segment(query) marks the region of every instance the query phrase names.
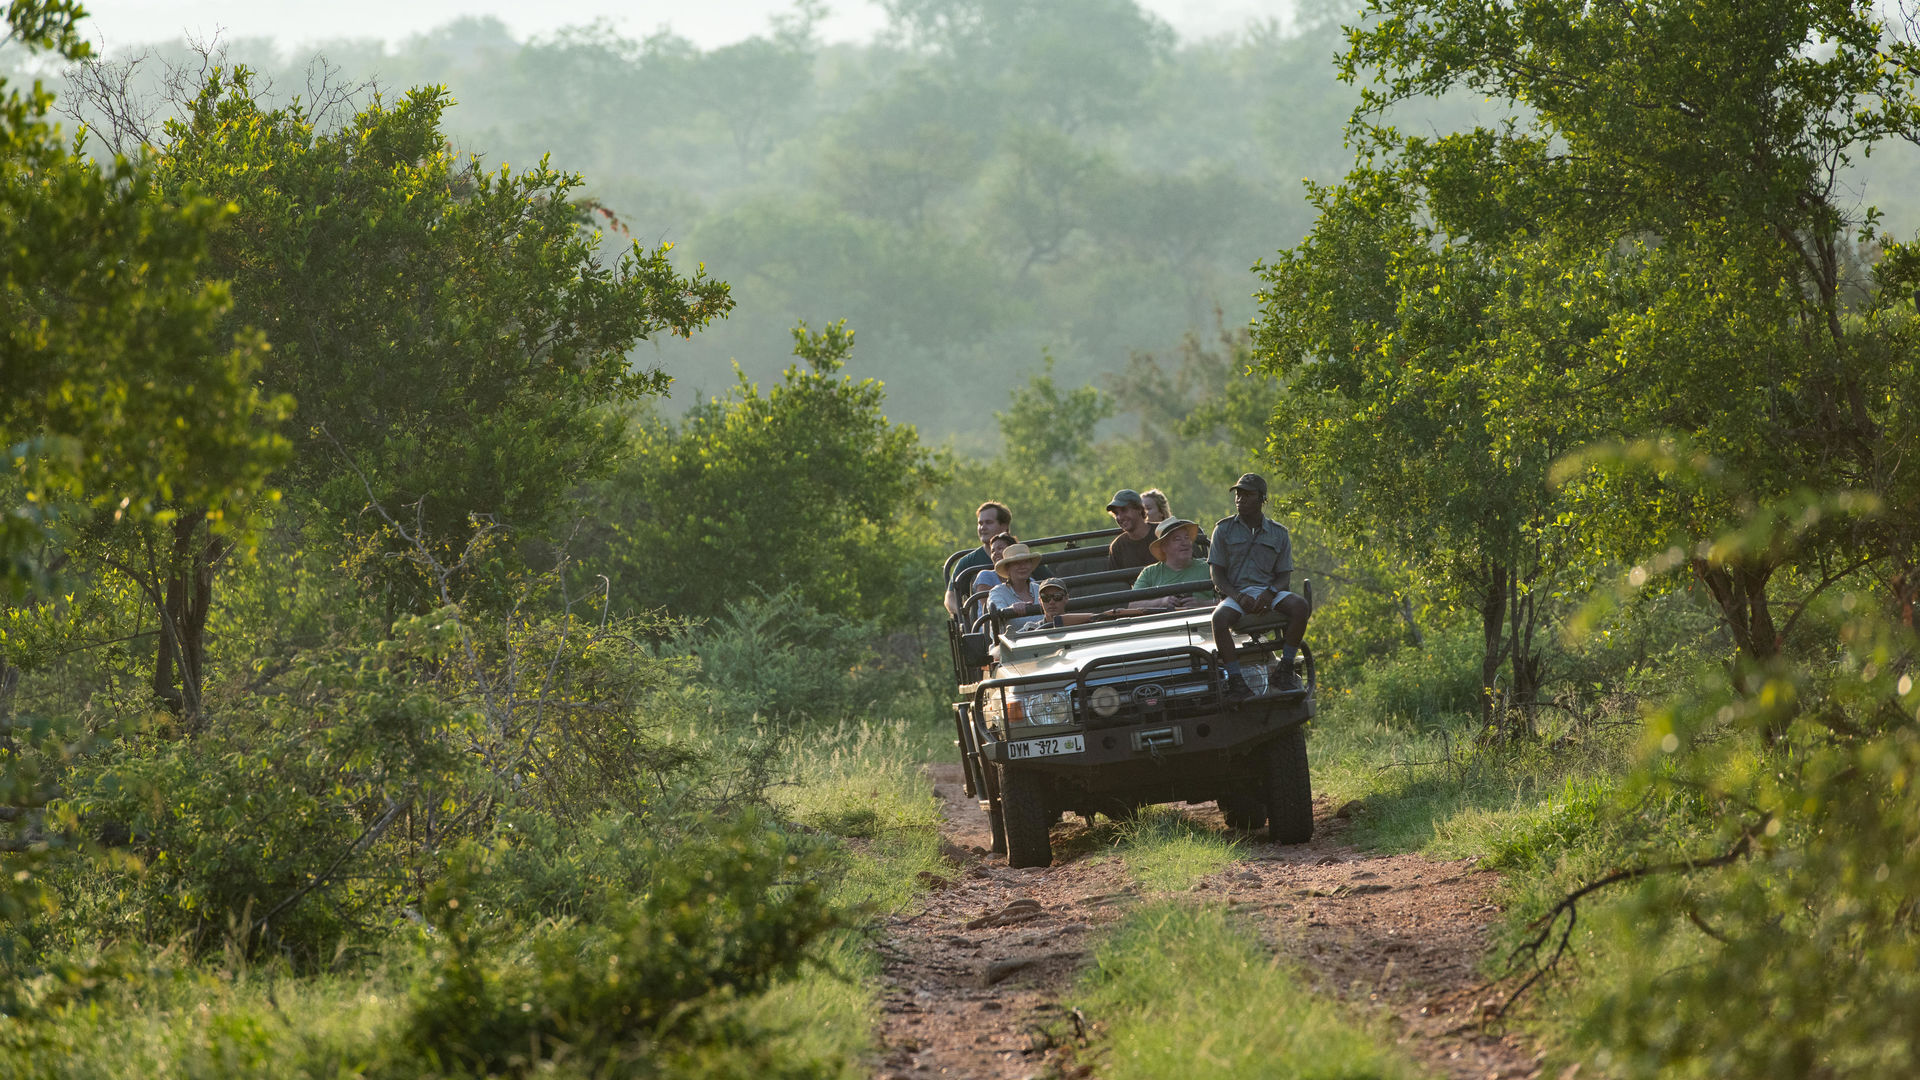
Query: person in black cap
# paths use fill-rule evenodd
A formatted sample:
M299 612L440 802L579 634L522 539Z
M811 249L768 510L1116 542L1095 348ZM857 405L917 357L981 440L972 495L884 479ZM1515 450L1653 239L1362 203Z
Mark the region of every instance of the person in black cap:
M1107 566L1109 571L1149 566L1157 562L1150 548L1154 537L1154 528L1147 520L1146 507L1139 493L1131 489L1122 489L1115 494L1107 506L1108 511L1122 531L1110 544Z
M1267 482L1258 474L1246 473L1231 488L1237 513L1218 522L1212 532L1207 566L1215 588L1224 598L1216 608L1212 622L1217 650L1228 674L1227 691L1231 698L1252 695L1237 660L1233 631L1246 616L1275 610L1286 616L1281 667L1270 686L1281 691L1299 688L1293 665L1310 612L1305 599L1290 591L1290 578L1293 566L1289 531L1262 512L1267 493Z

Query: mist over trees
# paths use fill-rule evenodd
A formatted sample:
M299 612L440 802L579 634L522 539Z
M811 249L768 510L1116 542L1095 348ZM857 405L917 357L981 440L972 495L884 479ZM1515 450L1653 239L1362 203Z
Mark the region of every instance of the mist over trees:
M887 5L892 29L873 44L823 44L813 30L821 6L808 0L749 40L706 50L665 30L637 39L596 24L522 41L495 19L466 18L388 49L375 41L337 41L283 53L256 39L214 43L229 63L246 63L269 98L318 100L372 80L392 98L415 86L445 85L453 102L443 126L456 148L521 171L541 162L589 177L588 192L641 242L670 241L681 273L703 262L742 301L733 315L693 341L643 347L642 367L659 363L680 380L676 408L728 389L732 357L754 378L776 377L794 322L845 319L859 330L867 372L887 382L891 414L938 438L954 432L962 449L985 449L988 413L1050 353L1059 379L1076 385L1124 368L1133 351L1171 352L1189 331L1244 324L1254 312L1248 268L1263 255L1298 241L1312 221L1301 178L1335 179L1347 163L1340 130L1357 97L1332 77L1342 9L1310 6L1293 25L1259 24L1232 38L1187 42L1129 0L1084 0L1038 5L992 0L898 0ZM94 72L146 99L150 126L167 115L167 69L201 72L205 60L182 42L121 50ZM1475 112L1463 97L1413 120L1451 128ZM105 133L111 126L67 94L67 106Z

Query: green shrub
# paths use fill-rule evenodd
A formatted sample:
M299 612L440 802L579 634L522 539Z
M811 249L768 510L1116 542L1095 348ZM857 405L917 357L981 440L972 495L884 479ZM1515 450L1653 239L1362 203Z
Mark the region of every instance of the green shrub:
M747 819L717 830L711 838L647 852L652 871L645 892L627 901L613 901L598 920L548 920L531 927L476 910L476 880L491 871L491 860L476 847L457 852L451 872L430 890L425 904L433 932L422 938L426 957L404 1018L387 1049L388 1075L529 1075L553 1064L570 1065L589 1075L642 1073L807 1076L819 1073L814 1063L772 1061L763 1033L744 1032L734 1002L761 993L806 962L813 947L842 923L825 899L820 858L781 833Z
M743 597L729 603L721 616L690 637L686 644L700 659L702 681L720 693L730 711L742 717L756 714L780 720L808 717L833 720L850 716L877 703L888 703L907 688L907 677L880 664L875 647L881 635L876 625L816 610L792 590Z
M1354 709L1386 721L1427 727L1452 716L1475 714L1480 703L1480 678L1483 644L1477 629L1465 625L1431 632L1421 646L1405 646L1363 671L1347 696Z

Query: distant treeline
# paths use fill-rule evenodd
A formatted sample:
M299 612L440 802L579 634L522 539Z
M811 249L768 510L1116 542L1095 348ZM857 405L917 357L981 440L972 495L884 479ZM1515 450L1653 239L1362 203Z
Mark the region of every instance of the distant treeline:
M1253 262L1300 239L1312 221L1301 178L1336 179L1351 161L1341 134L1356 94L1335 78L1344 9L1321 8L1288 27L1263 22L1231 38L1187 43L1131 0L894 0L889 32L872 45L821 44L814 30L818 7L803 2L757 37L708 51L665 31L637 41L598 24L522 41L497 20L467 17L389 49L377 40L336 41L289 53L251 38L212 43L216 59L253 66L283 99L299 94L311 105L373 81L389 99L416 85L446 84L458 104L445 119L457 147L521 170L550 153L554 166L583 173L611 218L642 241L673 240L683 270L698 261L735 286L737 311L695 342L645 346L679 378L679 407L733 382L727 360L739 356L756 379L773 375L794 321L846 318L861 331L865 361L887 382L894 415L969 449L990 450L991 412L1051 354L1057 379L1074 385L1123 368L1132 351L1171 351L1190 330L1245 324L1253 312ZM149 100L151 128L166 118L168 71L201 71L206 58L179 42L116 51L108 63L135 64L125 85ZM1473 114L1464 99L1417 122L1448 126Z

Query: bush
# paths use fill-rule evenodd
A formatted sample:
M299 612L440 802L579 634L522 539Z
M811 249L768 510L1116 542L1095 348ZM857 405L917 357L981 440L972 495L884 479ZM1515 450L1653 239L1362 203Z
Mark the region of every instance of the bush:
M613 900L598 920L550 919L532 927L479 910L477 885L494 864L484 850L470 846L456 853L451 871L428 893L424 962L405 1017L386 1049L387 1075L529 1075L553 1065L570 1065L587 1074L818 1076L815 1063L771 1060L763 1033L745 1031L733 1003L765 991L776 979L794 973L842 919L826 902L818 853L798 847L791 837L747 819L720 828L709 838L668 849L649 846L647 891L630 900Z
M889 702L909 688L913 673L883 667L875 646L881 636L877 625L816 610L796 593L784 590L732 601L720 617L689 638L686 646L700 658L703 681L722 695L728 709L741 717L757 714L781 720L804 717L838 720L880 702Z
M1478 708L1480 696L1480 672L1483 644L1476 629L1464 626L1431 632L1421 646L1405 646L1369 668L1361 675L1351 692L1352 707L1384 721L1429 727L1453 716L1473 715Z

